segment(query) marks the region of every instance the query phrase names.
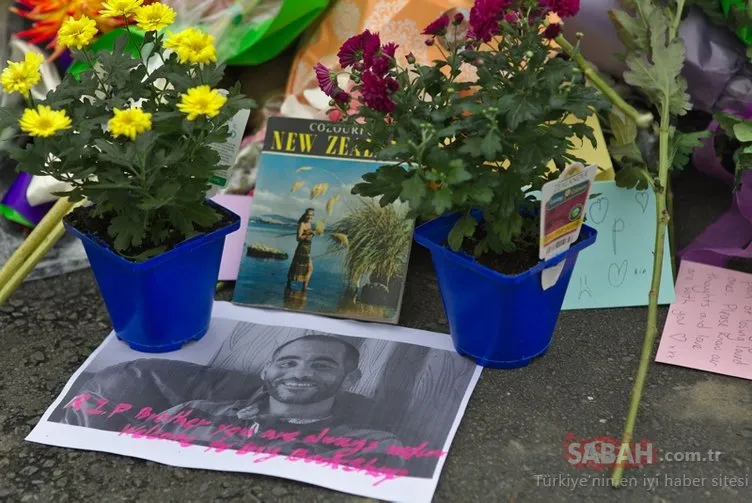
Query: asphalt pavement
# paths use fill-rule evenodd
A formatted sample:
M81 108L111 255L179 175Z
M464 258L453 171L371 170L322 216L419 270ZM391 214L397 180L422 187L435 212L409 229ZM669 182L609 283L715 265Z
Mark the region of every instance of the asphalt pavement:
M434 502L484 501L521 502L597 501L634 502L752 502L752 382L658 363L652 363L636 431L637 439L647 439L662 453L720 452L712 461L662 462L624 473L628 486L618 490L606 486L608 472L572 467L565 458L567 434L577 438L618 437L622 428L642 342L646 308L566 312L561 315L553 345L546 356L519 370L485 370L474 393L446 461ZM57 448L24 442L25 437L74 372L112 329L89 270L56 278L28 283L0 311L0 501L161 501L331 502L360 501L352 496L271 477L182 469L115 455ZM728 188L694 173L685 173L676 184L677 246L684 246L728 207ZM428 252L414 246L400 324L445 333L448 329ZM229 300L230 291L223 291L217 297Z

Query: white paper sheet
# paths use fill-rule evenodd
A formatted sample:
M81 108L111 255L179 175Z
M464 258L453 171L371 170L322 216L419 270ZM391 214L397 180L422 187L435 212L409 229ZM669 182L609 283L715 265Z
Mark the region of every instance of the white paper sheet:
M218 301L214 309L212 324L206 337L169 354L136 353L111 334L73 376L26 440L50 445L114 453L182 467L263 474L296 480L366 497L395 501L430 502L452 441L482 368L454 353L450 336L398 327L323 318L310 315L252 309ZM276 433L269 433L269 425L277 426Z

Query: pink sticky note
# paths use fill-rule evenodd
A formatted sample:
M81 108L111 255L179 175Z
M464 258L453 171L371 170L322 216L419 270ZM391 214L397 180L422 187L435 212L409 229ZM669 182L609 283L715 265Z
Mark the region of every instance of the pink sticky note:
M676 299L670 308L655 361L748 379L752 380L752 275L684 260L681 264L676 285Z
M240 216L241 220L240 228L226 237L225 245L220 268L219 277L219 281L234 281L237 279L242 255L244 247L246 232L250 215L252 196L219 194L212 198L213 201L221 205Z

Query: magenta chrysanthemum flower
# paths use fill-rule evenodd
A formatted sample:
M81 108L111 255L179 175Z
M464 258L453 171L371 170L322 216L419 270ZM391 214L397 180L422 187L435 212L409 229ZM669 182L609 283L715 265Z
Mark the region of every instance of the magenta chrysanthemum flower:
M331 97L339 90L336 81L336 74L319 62L315 67L315 71L319 86L326 95Z
M539 5L555 13L561 18L572 17L578 13L580 9L580 0L539 0Z
M392 102L390 89L395 89L396 80L390 77L382 78L370 71L365 71L362 76L362 81L361 92L365 105L374 110L384 113L391 113L395 108L395 104L393 100Z
M514 24L518 22L520 18L520 14L516 11L512 11L505 14L504 19L507 23L512 24Z
M450 21L448 14L443 14L424 28L422 34L425 35L436 36L445 34Z
M375 53L380 43L378 34L373 34L368 30L367 30L346 40L341 47L337 54L342 68L347 68L365 59L367 48ZM374 56L371 53L371 58ZM374 48L374 42L376 47Z
M364 42L363 55L363 60L366 69L369 68L373 65L375 57L380 53L381 49L381 45L380 38L378 33L372 34L368 32L370 36L366 37Z
M387 89L392 93L396 92L399 88L399 83L395 78L391 77L386 77L385 82Z
M344 104L349 103L349 102L351 98L350 94L342 90L338 89L332 97L336 102Z
M556 38L560 34L561 30L561 25L558 23L550 23L545 29L543 33L544 38L552 40Z
M379 76L383 76L387 74L390 68L390 59L383 55L375 58L370 70Z
M399 46L395 43L393 42L389 42L382 47L382 53L392 58L396 57L395 56L396 50Z
M476 1L470 12L469 23L470 25L469 36L486 42L498 34L500 21L504 15L504 11L511 5L511 0L476 0Z

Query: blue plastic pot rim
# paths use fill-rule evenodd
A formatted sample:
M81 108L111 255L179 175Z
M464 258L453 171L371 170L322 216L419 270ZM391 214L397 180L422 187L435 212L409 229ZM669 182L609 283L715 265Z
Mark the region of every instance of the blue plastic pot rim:
M445 245L436 243L424 236L420 232L421 227L428 226L437 220L433 220L418 227L415 233L415 239L418 243L427 248L433 253L440 253L444 259L449 260L458 266L471 270L476 273L480 272L488 277L501 279L508 283L517 283L523 281L533 274L538 274L545 270L558 264L571 255L577 254L583 249L589 246L595 241L597 234L596 230L583 223L578 240L570 248L555 256L538 263L530 269L514 275L505 274L481 265L470 255L463 252L455 252Z
M241 219L238 215L221 205L207 199L206 203L210 206L220 210L229 214L232 220L230 223L223 227L215 230L209 233L199 234L181 242L169 250L156 256L141 262L136 262L129 260L116 252L103 240L92 234L82 231L70 224L64 218L63 223L66 230L83 241L88 241L97 245L116 260L134 269L147 269L156 266L169 259L176 253L188 252L204 244L213 238L223 237L239 228Z

